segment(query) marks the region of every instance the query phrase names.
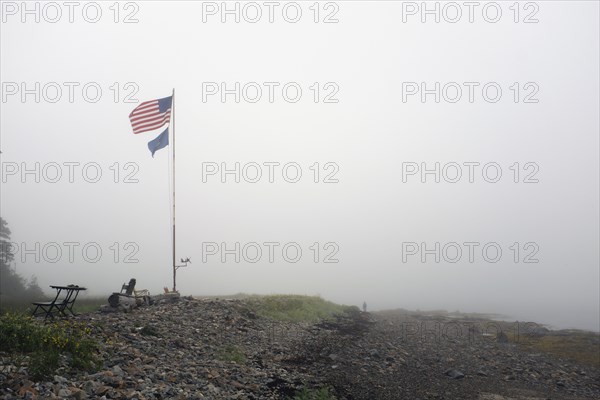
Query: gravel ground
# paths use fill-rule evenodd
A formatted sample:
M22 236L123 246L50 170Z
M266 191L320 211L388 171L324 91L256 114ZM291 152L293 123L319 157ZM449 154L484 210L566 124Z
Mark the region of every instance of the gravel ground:
M292 399L303 388L313 390L327 386L337 399L472 399L491 400L516 399L600 399L600 367L586 366L542 354L529 352L500 334L490 335L483 321L434 316L424 316L401 312L358 313L318 324L277 322L258 316L245 300L203 299L182 298L174 302L138 308L129 313L87 314L76 318L89 324L101 344L100 357L103 361L102 369L92 374L73 371L61 366L51 381L39 382L29 380L26 369L9 365L10 358L4 353L1 358L0 397L4 399L39 398L92 399Z

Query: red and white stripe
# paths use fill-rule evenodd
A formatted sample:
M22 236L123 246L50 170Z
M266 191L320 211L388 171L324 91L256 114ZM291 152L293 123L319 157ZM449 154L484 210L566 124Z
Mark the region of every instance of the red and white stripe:
M153 100L142 103L131 112L129 116L134 134L155 130L170 122L171 109L170 108L165 112L162 113L159 111L158 100Z

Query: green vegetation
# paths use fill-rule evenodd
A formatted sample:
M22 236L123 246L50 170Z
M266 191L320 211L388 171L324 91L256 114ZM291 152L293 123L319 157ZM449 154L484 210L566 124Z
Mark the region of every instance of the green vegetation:
M243 364L247 361L245 355L237 346L230 345L221 348L215 357L219 360L229 362L234 362L238 364Z
M19 313L33 312L32 302L37 301L50 301L55 292L49 295L43 293L38 284L36 277L32 276L29 280L25 279L16 272L10 265L14 260L13 249L11 245L10 238L11 232L6 221L0 217L0 314L8 312ZM74 307L75 313L85 313L99 310L101 305L106 303L106 298L94 297L86 297L84 293L78 297Z
M29 355L29 361L27 365L30 377L35 380L39 380L50 377L60 365L61 355L65 358L68 365L74 368L82 370L94 370L97 365L96 355L97 343L92 337L90 328L81 323L69 321L57 321L51 324L44 324L26 315L7 312L0 316L0 348L9 353L14 364L21 364Z
M14 260L13 249L11 245L10 238L11 232L6 221L0 217L0 311L18 308L23 304L33 301L38 301L44 299L44 293L37 284L37 280L34 275L28 282L18 274L9 266Z
M600 367L600 335L597 333L574 330L565 330L561 331L555 331L546 335L534 336L529 338L521 336L519 342L520 345L524 346L533 351L545 352L561 358L567 359L591 366ZM512 341L512 336L508 336Z
M320 297L316 296L286 295L270 295L272 296L252 297L249 302L256 313L264 317L276 320L294 322L303 322L301 321L313 322L332 317L337 314L360 312L358 308L354 306L345 306L336 304L325 300Z
M31 354L28 368L29 376L35 380L41 380L46 378L50 378L59 366L60 354L56 349L48 349L37 352Z
M80 295L77 299L74 305L74 312L77 314L87 313L94 312L99 310L101 306L107 304L107 297L83 297Z
M52 300L52 296L43 296L35 299L20 299L9 301L2 300L0 308L0 313L12 312L13 313L26 313L31 314L35 306L32 305L32 301L36 301L41 300L48 301ZM77 314L83 314L98 311L102 305L107 303L107 299L100 297L85 297L80 295L77 299L73 308L73 311Z
M294 400L334 400L336 399L334 395L330 393L329 388L324 387L319 389L308 389L304 388L300 391L294 396Z

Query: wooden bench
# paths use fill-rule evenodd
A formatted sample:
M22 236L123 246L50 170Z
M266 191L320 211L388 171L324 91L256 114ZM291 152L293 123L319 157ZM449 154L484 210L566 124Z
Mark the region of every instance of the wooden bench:
M151 295L150 294L149 290L145 289L137 290L135 290L136 280L135 278L132 278L129 282L128 284L124 284L122 285L121 294L124 294L128 296L133 296L137 298L147 296Z
M73 306L80 291L87 290L86 288L71 284L72 285L62 286L51 285L50 287L58 291L54 299L54 300L46 302L35 302L31 304L36 306L33 312L33 316L39 316L44 315L44 319L49 317L54 318L55 315L60 315L66 318L68 316L67 312L74 316ZM62 292L64 297L60 297Z
M108 298L108 302L111 307L116 308L120 306L123 308L128 309L135 307L142 304L149 304L150 300L150 294L147 289L135 290L136 279L132 277L128 284L123 284L120 292L115 292Z

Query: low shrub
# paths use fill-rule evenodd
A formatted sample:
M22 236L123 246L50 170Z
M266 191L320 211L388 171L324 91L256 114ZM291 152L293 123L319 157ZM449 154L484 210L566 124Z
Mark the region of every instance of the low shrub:
M61 355L66 361L67 365L79 370L94 370L98 364L96 355L98 346L96 341L91 335L91 329L82 323L70 321L56 321L46 324L40 322L25 314L11 313L6 313L0 316L0 348L12 355L14 360L23 360L23 355L29 355L29 360L27 364L28 373L32 379L38 380L50 377L60 365Z

